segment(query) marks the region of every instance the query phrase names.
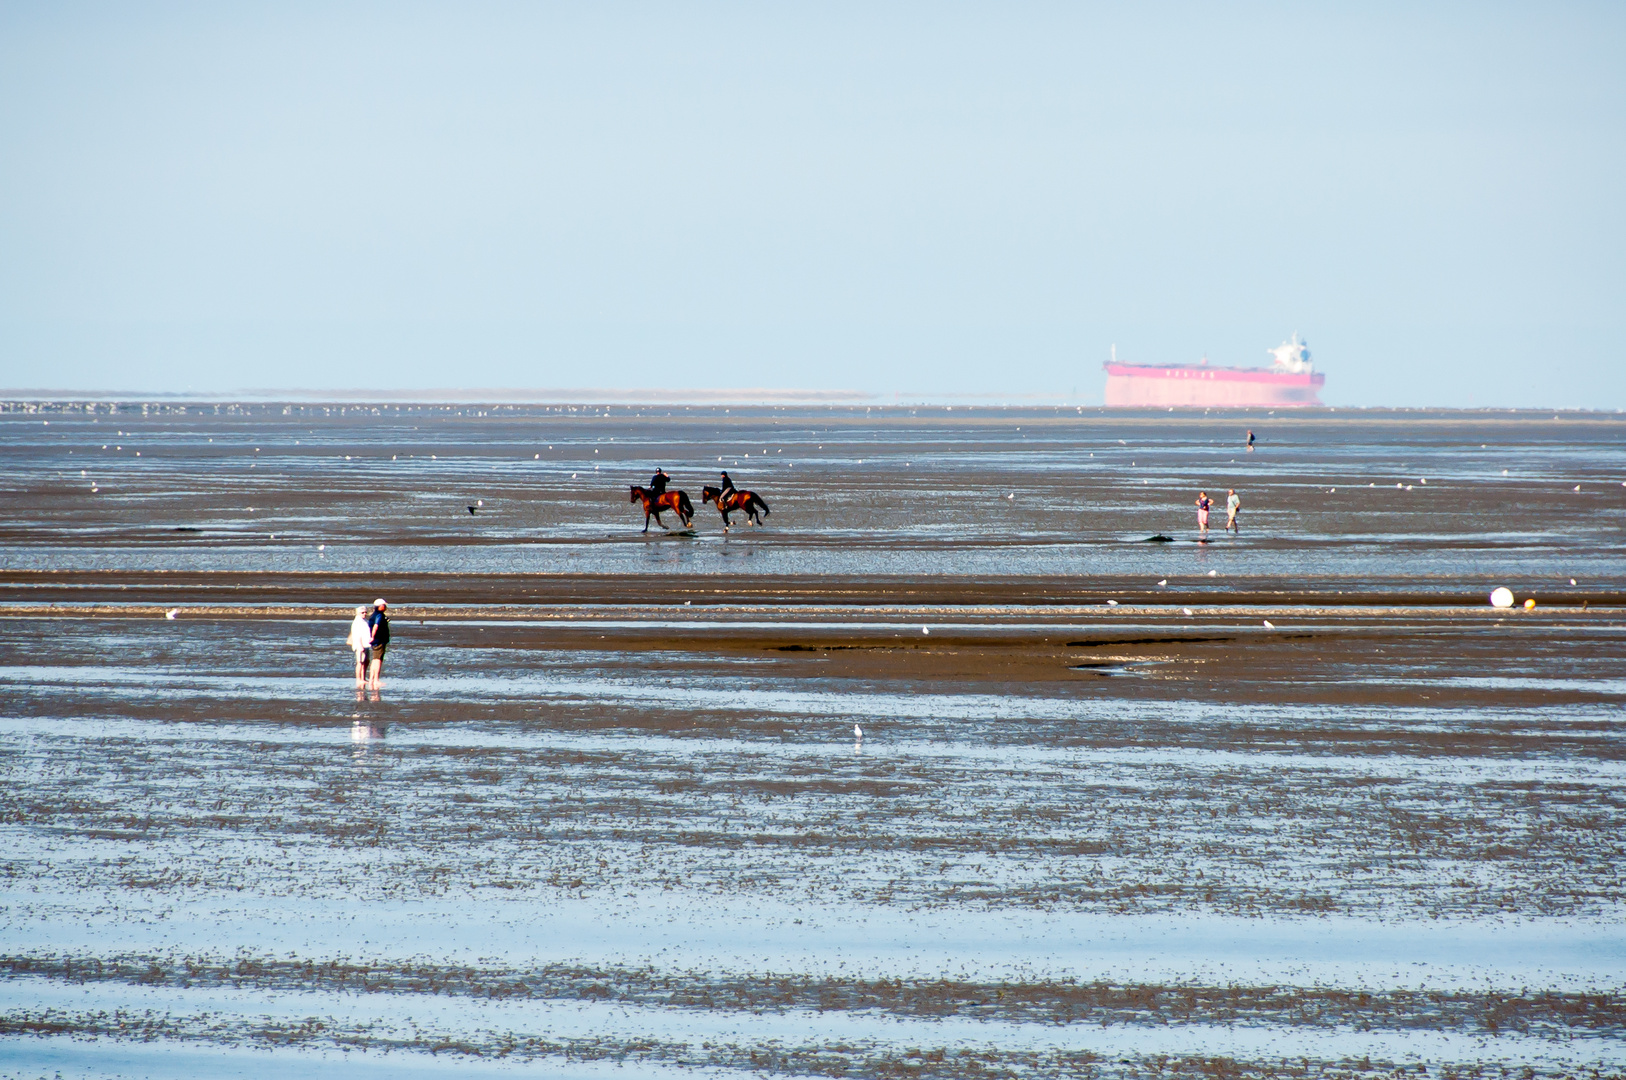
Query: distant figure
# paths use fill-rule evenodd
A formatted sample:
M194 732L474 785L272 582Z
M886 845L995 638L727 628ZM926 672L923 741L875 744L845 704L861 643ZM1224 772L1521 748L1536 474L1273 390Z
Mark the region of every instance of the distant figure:
M1226 531L1234 531L1239 533L1237 518L1240 506L1240 499L1234 489L1229 489L1226 503L1227 517L1225 527Z
M370 667L368 681L371 688L376 691L379 687L383 661L390 638L389 623L386 612L387 602L381 598L375 601L374 610L367 620L370 631Z
M355 653L355 679L357 689L363 688L366 680L368 665L370 661L370 647L372 631L368 618L368 609L364 606L356 606L346 645Z
M736 492L735 486L726 470L721 473L721 481L720 492L725 497Z
M661 468L657 468L650 481L648 491L651 496L657 497L664 493L671 478Z
M1255 447L1255 433L1250 429L1247 433L1247 452L1253 452Z
M1206 542L1209 529L1209 518L1211 503L1205 491L1199 493L1196 503L1198 511L1199 533L1199 542Z

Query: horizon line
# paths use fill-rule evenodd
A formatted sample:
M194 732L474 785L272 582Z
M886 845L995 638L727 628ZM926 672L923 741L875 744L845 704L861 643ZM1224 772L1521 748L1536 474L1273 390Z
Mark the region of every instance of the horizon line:
M242 388L234 390L78 390L55 388L0 388L0 398L14 400L108 400L301 401L452 403L497 402L535 404L655 404L664 402L694 404L845 404L887 402L918 404L926 401L1023 402L1061 402L1083 404L1074 396L1061 393L1011 393L830 390L769 388L474 388L385 389Z
M1254 406L1213 405L1113 407L1061 393L938 393L754 388L573 388L536 389L500 388L366 390L362 389L248 388L235 390L167 391L0 388L0 404L187 402L210 403L391 404L653 406L662 404L713 406L829 405L833 406L924 407L956 405L991 407L1071 407L1133 412L1248 411L1256 409L1282 410L1285 415L1343 410L1553 413L1621 414L1622 408L1540 405L1296 405Z

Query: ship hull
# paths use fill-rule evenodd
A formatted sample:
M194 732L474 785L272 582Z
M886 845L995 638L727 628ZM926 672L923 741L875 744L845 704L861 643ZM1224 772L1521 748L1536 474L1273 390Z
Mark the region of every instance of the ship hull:
M1179 406L1286 407L1322 405L1318 393L1326 378L1320 373L1287 374L1266 369L1223 368L1194 365L1155 366L1108 363L1105 404L1110 407L1175 407Z

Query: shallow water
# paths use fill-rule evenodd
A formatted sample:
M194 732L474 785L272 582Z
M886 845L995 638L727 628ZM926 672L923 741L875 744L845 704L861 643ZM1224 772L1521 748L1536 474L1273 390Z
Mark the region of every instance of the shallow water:
M1626 500L1626 419L1610 415L1335 412L1172 414L1062 410L922 409L609 409L257 406L159 406L108 413L106 404L94 412L0 413L0 451L15 512L0 533L0 564L16 569L547 572L637 574L870 574L1233 576L1294 581L1407 583L1427 589L1469 580L1621 587ZM695 499L697 536L681 539L641 533L642 514L627 502L627 485L644 482L659 464ZM764 529L737 528L724 540L719 517L698 495L724 468L773 507ZM1242 533L1197 546L1193 501L1200 487L1222 499L1231 486L1243 495ZM1241 443L1249 427L1262 439L1252 454ZM1172 546L1138 542L1157 533L1177 538Z
M652 418L461 412L282 414L0 415L14 516L0 548L0 1076L426 1075L447 1070L565 1075L1098 1076L1442 1074L1618 1075L1626 1065L1626 675L1619 610L1621 498L1600 486L1625 460L1613 423L1525 418L1210 419L1016 413L913 417L773 410ZM429 604L403 594L381 694L351 688L337 594L362 603L384 587L336 567L487 571L546 557L600 571L824 575L829 587L806 603L713 601L676 611L609 590L613 603L460 596L455 576ZM841 600L849 572L1024 580L1046 568L1162 575L1183 564L1205 600L1094 606ZM749 538L645 539L616 492L656 457L683 482L726 449L732 473L768 494L771 525ZM1521 589L1562 579L1573 600L1513 614L1443 604L1318 607L1287 595L1307 580L1369 594L1476 594L1497 574ZM1188 535L1182 486L1245 476L1249 534L1202 549L1126 543L1138 531ZM128 432L94 499L69 488L106 427ZM1361 488L1343 505L1321 487L1406 464L1414 490ZM1217 439L1245 421L1266 440L1233 474ZM208 571L281 568L276 595ZM595 457L616 483L565 485ZM278 542L245 539L249 514L277 531ZM172 567L163 587L114 573ZM935 494L937 519L918 522L921 488ZM29 575L38 566L86 568L48 581Z

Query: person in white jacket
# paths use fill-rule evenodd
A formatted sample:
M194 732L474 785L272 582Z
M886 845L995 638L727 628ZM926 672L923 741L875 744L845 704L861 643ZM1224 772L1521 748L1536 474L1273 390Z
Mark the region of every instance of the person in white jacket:
M355 669L356 687L364 687L370 656L372 629L367 620L368 610L365 606L358 606L355 610L355 616L351 624L346 644L355 654L356 665Z

